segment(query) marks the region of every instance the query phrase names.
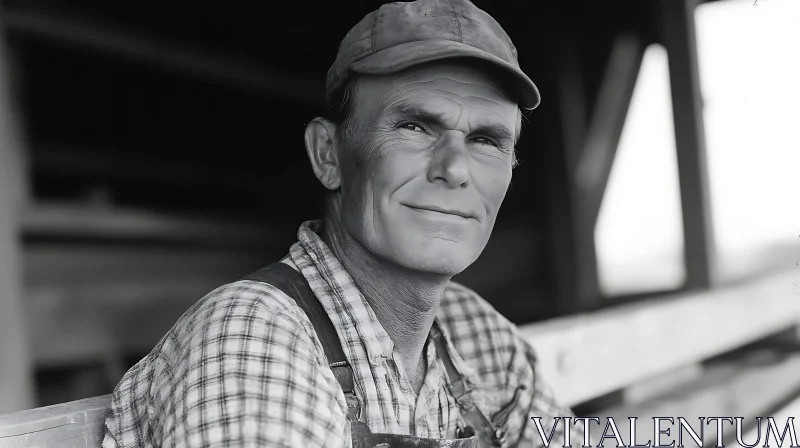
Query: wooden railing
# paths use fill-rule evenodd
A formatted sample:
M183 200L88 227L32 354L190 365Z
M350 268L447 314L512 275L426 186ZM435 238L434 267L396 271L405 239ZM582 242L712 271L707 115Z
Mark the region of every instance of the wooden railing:
M562 402L568 405L576 405L614 391L630 389L633 399L600 412L606 416L617 416L622 423L626 416L681 415L691 417L693 413L746 416L756 413L781 412L775 408L793 396L800 395L800 376L795 375L800 365L800 353L773 345L750 351L749 355L700 367L698 363L768 336L786 332L800 323L800 303L791 288L799 279L794 268L745 285L621 306L609 310L557 319L521 327L520 331L538 352L541 372L551 384ZM59 446L100 446L103 430L103 417L111 396L109 395L0 416L0 447ZM675 379L687 377L675 372L687 371L696 372L678 384ZM670 378L667 389L663 387L665 377Z
M793 285L800 282L800 270L793 267L747 283L704 292L687 293L615 307L603 311L557 319L521 327L521 331L540 357L542 371L566 405L574 405L679 367L704 360L797 325L800 320L800 300Z
M104 414L110 402L110 394L78 401L24 411L0 416L0 447L38 447L100 447L102 442Z

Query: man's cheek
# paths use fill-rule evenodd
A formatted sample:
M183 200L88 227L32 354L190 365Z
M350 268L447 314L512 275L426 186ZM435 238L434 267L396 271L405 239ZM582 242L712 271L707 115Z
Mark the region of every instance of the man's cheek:
M374 133L364 138L361 142L360 149L358 153L362 168L369 169L377 163L379 163L388 156L396 152L393 148L402 143L395 133L384 130L376 130Z
M489 179L484 184L482 190L483 201L487 212L487 219L494 219L494 217L498 212L507 193L510 183L510 177L501 177L499 176L493 179Z

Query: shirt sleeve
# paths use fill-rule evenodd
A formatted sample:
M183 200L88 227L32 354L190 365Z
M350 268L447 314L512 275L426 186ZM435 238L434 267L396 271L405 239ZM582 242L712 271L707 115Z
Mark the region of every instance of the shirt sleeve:
M343 397L332 374L320 363L315 342L304 327L311 324L302 321L296 313L267 305L249 291L238 291L219 296L212 304L185 315L152 353L127 373L114 392L106 426L105 448L143 446L185 447L218 446L317 447L345 447L350 445L349 428L342 407Z

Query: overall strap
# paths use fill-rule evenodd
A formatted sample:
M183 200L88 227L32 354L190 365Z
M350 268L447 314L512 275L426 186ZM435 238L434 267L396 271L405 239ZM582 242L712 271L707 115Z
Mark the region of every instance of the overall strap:
M435 323L431 332L438 356L442 361L449 379L448 388L461 409L461 414L464 419L474 430L480 439L494 447L500 447L505 441L505 435L500 428L496 429L492 423L477 406L472 396L473 392L467 382L467 378L458 372L446 348L443 335Z
M266 283L275 287L294 300L305 313L310 321L324 350L329 366L344 392L348 408L348 417L356 419L360 416L361 408L355 393L354 373L345 355L337 332L326 311L311 289L305 277L287 264L280 262L275 262L241 279Z

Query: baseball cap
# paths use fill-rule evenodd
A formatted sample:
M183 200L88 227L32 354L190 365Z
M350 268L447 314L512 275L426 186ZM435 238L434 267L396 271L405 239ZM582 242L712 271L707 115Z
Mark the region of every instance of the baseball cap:
M452 58L469 58L481 60L499 68L498 73L504 74L502 82L514 96L520 108L533 109L540 103L540 94L534 83L520 68L517 59L517 50L508 36L496 20L467 0L417 0L412 2L397 2L382 5L379 9L368 14L348 32L340 44L336 60L327 72L325 95L327 100L331 102L353 73L378 75L393 73L418 64Z

